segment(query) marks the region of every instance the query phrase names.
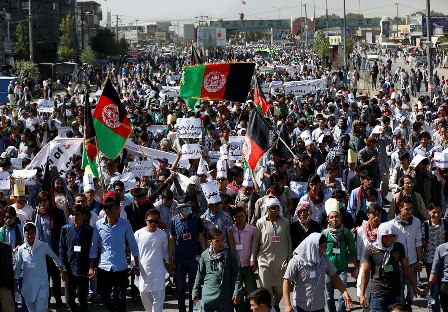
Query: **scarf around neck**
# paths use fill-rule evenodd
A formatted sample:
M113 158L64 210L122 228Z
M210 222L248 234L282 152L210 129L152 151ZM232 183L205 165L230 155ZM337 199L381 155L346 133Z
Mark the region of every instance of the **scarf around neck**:
M397 214L395 218L396 221L400 224L404 226L408 226L412 224L413 218L412 216L409 220L403 220L400 215L401 214Z
M393 224L389 222L386 222L381 224L378 228L377 239L373 246L380 250L384 251L385 253L382 262L382 268L384 268L387 264L390 258L390 255L395 243L396 239L396 233L395 233ZM394 243L392 243L390 247L387 247L383 245L382 240L382 236L387 235L392 235L390 234L395 235L395 239Z
M213 271L217 271L221 270L221 272L219 280L220 284L222 284L223 277L224 275L224 271L228 256L229 250L228 248L225 248L216 254L213 250L211 245L209 248L210 266Z
M336 244L339 244L341 234L343 233L344 229L343 224L342 226L342 222L338 228L333 228L329 226L328 225L328 230L333 240Z
M366 222L363 226L363 232L369 243L372 243L376 241L377 239L378 228L372 230L369 224L369 222Z

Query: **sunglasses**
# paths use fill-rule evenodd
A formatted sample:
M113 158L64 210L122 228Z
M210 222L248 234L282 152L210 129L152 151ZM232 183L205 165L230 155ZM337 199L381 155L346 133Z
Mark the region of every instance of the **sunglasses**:
M159 220L157 219L150 219L145 221L149 222L147 223L154 224L158 224L159 222Z
M218 181L225 181L227 179L221 178L219 179L216 180Z

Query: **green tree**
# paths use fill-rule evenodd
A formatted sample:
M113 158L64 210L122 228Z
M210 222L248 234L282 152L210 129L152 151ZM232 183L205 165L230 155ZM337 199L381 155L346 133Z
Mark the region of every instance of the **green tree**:
M26 78L34 79L34 80L38 79L39 75L39 71L38 66L37 64L30 61L20 60L18 60L14 62L14 67L16 71L15 73L18 77L20 81L22 81Z
M344 40L346 40L346 53L349 54L353 51L353 41L350 35L343 37L342 40L341 45L342 43L342 49L344 45Z
M95 64L96 58L96 53L89 47L85 47L80 56L80 60L82 63L86 63L90 65L91 65Z
M115 56L117 52L116 50L117 46L114 34L110 29L106 28L101 28L97 30L97 34L91 39L91 44L93 51L95 51L98 57L102 58L110 56Z
M60 26L61 35L59 44L58 49L58 56L61 61L70 61L75 59L76 55L76 50L72 47L73 37L73 31L75 24L75 19L69 12L66 17L61 21Z
M121 38L118 43L115 49L116 53L116 55L125 55L129 50L129 43L123 38Z
M364 15L359 13L354 13L350 12L346 14L346 18L349 19L363 19L364 17Z
M328 56L329 46L329 41L328 37L321 31L317 31L316 34L314 41L314 50L317 55L322 56L320 57Z
M15 35L15 40L13 43L12 47L15 59L20 60L25 60L29 58L29 43L26 32L25 27L23 23L19 22L16 28Z

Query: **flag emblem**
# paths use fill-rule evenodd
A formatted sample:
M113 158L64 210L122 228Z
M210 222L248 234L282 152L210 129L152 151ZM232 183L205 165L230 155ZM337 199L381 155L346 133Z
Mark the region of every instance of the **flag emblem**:
M204 88L209 92L216 92L223 88L226 83L226 78L224 74L218 71L214 71L207 74L204 78Z
M251 142L248 136L245 136L243 141L242 152L243 155L250 155L251 153Z
M119 115L118 106L114 104L108 104L103 108L102 115L104 122L108 127L113 128L117 128L122 124L119 120Z

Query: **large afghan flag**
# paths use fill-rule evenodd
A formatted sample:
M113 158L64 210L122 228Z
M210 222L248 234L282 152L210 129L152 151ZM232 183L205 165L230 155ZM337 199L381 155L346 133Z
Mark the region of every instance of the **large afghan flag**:
M211 64L185 67L180 88L180 96L185 99L223 100L239 102L245 102L249 91L253 74L255 67L255 63L218 63L216 64Z
M263 156L267 152L271 146L274 140L274 132L271 126L264 118L257 109L252 109L250 115L245 138L244 138L242 151L243 157L250 169L254 172L257 165L259 161Z
M91 111L91 106L89 100L89 96L85 96L84 123L84 139L82 159L82 168L89 166L91 170L93 175L98 178L99 174L97 166L95 160L98 152L96 144L96 134L93 120Z
M267 116L270 108L271 104L269 104L264 96L261 86L259 82L258 78L255 79L254 92L254 103L257 109L259 109L261 113L265 116Z
M125 106L122 104L116 91L112 85L110 79L108 79L104 87L103 91L93 115L93 122L97 138L97 143L100 151L111 159L115 159L121 152L126 141L129 137L132 129L127 114Z

